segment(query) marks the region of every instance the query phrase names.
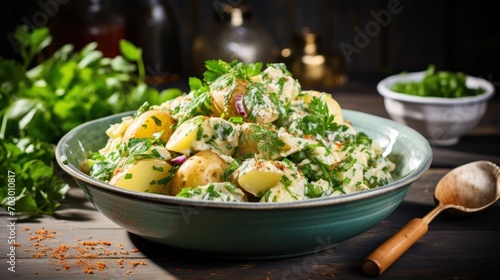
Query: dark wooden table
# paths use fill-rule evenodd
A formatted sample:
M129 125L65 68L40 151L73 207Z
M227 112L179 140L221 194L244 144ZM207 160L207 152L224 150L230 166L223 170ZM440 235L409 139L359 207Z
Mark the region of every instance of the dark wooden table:
M432 166L421 178L414 183L402 204L386 219L372 229L329 250L306 256L266 261L240 261L215 259L182 255L128 233L95 210L80 189L72 188L62 206L55 216L27 219L18 218L15 224L16 251L15 272L8 271L10 250L9 237L9 217L3 209L0 213L1 224L0 233L0 279L85 279L89 278L124 279L313 279L370 278L363 275L360 265L364 257L413 218L423 216L434 207L433 190L439 179L453 167L476 160L490 160L500 165L500 97L490 101L487 114L478 127L462 138L457 145L446 147L433 147L434 159ZM500 202L484 212L470 217L457 218L442 213L430 224L428 233L422 238L378 279L418 278L427 279L497 279L500 265ZM351 85L334 91L334 96L344 108L356 110L388 118L381 97L375 93L375 86Z

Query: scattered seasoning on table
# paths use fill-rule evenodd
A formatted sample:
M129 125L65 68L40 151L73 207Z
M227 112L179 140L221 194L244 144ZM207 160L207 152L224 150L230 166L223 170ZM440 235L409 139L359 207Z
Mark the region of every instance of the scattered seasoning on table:
M30 253L30 257L38 259L48 258L50 260L57 260L57 264L56 271L69 270L75 267L80 269L86 274L94 274L98 272L103 271L110 267L102 260L106 257L111 256L116 256L118 253L122 255L129 255L129 253L136 253L141 252L137 249L126 250L124 244L116 244L116 250L111 249L112 243L105 240L83 240L77 237L76 243L68 244L63 243L54 248L43 242L49 239L54 240L56 237L56 232L47 230L44 227L32 233L28 227L23 228L30 235L28 239L31 243L23 251ZM146 261L136 261L130 260L129 263L131 269L141 265L147 265ZM123 269L125 260L122 258L116 261L118 268ZM126 271L126 275L130 275L132 272L130 269ZM14 244L18 247L21 247L21 244ZM39 271L34 274L39 276Z

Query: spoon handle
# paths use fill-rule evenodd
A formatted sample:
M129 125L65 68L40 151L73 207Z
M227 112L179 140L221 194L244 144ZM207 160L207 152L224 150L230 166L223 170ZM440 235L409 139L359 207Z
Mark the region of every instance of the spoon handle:
M383 243L368 256L363 260L362 268L365 274L369 276L377 276L381 274L405 252L420 238L428 231L428 224L423 219L415 218L408 223L390 238Z

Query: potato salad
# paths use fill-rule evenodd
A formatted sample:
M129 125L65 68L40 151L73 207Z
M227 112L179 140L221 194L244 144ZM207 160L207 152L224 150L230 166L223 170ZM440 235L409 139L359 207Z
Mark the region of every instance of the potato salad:
M396 165L382 155L382 148L378 143L362 132L356 132L348 120L344 120L340 106L328 93L302 89L298 80L294 79L283 63L268 64L264 69L261 63L246 64L236 61L211 60L206 62L206 70L202 79L191 77L189 81L189 92L158 105L152 106L145 104L132 116L124 118L107 129L106 133L109 138L105 147L91 155L88 160L89 173L92 177L124 189L161 194L193 199L233 202L286 202L341 195L366 190L387 184L392 181L391 173Z

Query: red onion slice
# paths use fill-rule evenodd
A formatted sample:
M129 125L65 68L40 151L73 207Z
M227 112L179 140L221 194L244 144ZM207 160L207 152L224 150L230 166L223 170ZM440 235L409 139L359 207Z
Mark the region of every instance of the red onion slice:
M235 98L235 107L237 111L241 116L246 117L247 115L244 104L244 100L242 95L236 95Z
M170 163L173 165L179 165L183 163L187 160L187 157L185 155L181 155L181 156L176 157L170 160Z

